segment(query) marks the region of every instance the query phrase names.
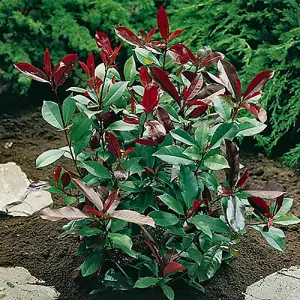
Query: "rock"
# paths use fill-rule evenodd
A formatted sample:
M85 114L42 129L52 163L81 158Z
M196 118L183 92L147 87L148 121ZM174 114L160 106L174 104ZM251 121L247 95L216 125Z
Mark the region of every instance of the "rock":
M300 292L300 267L290 267L292 268L282 270L272 274L268 276L253 284L246 289L245 300L298 300Z
M20 300L18 299L27 300L53 300L58 299L60 294L52 287L41 285L45 282L39 280L31 275L27 269L21 267L7 268L2 267L0 270L0 299L7 300Z
M52 198L50 193L45 191L31 191L27 189L30 183L26 175L16 163L11 162L4 164L0 164L0 212L5 212L10 215L15 216L28 216L48 206L53 204Z

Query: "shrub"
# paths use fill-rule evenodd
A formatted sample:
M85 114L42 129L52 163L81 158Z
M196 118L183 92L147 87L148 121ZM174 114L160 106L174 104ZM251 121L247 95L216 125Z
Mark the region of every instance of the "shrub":
M229 61L234 62L240 71L242 82L248 82L259 70L271 68L275 71L275 76L262 99L262 103L269 115L269 128L264 134L255 136L259 146L263 146L267 153L279 156L295 146L300 142L299 128L300 96L300 79L299 75L300 65L299 52L300 42L299 3L293 0L278 0L256 1L237 0L211 1L207 0L200 3L196 0L189 1L173 0L169 9L175 12L172 17L172 22L187 31L183 35L183 39L196 50L199 45L209 45L214 49L221 51L226 51ZM297 161L300 157L300 152L293 151L286 157L293 157L293 161ZM289 164L290 160L284 160Z
M31 82L16 73L11 65L17 61L29 61L36 65L40 65L39 57L41 57L46 47L50 50L54 60L57 60L68 53L79 53L82 58L86 57L90 51L95 51L97 47L94 42L93 35L96 29L106 31L108 35L114 37L114 33L112 28L121 24L125 25L134 24L138 27L151 26L155 16L154 1L148 1L145 4L140 1L134 1L123 0L119 1L111 0L98 0L94 1L84 0L57 0L53 1L31 0L2 0L0 7L0 58L1 62L0 77L0 94L3 93L12 85L13 92L17 94L26 94ZM79 77L80 72L76 72L76 78Z
M134 47L134 54L125 62L123 75L118 72L116 61L120 46L113 49L107 35L102 32L96 32L96 40L103 63L95 67L93 54L89 55L86 63L79 62L89 79L86 89L71 87L72 94L63 101L59 97L58 89L70 74L77 58L75 54L66 55L52 70L49 51L45 50L43 71L27 63L16 63L16 68L26 76L50 85L57 98L57 102L45 101L42 110L43 117L49 124L66 133L67 146L46 151L37 158L37 167L45 167L65 156L73 161L74 168L62 164L56 168L53 181L38 184L38 188L47 188L51 192L64 195L65 206L60 208L47 208L42 211L42 219L54 221L64 219L71 221L62 227L63 235L71 234L78 237L78 254L87 257L79 269L83 277L96 273L101 279L101 286L92 293L106 289L127 289L160 286L167 298L174 299L174 292L170 285L175 280L181 279L196 289L203 291L202 282L211 278L219 268L222 261L229 261L237 255L236 245L249 228L259 231L269 244L280 251L284 251L284 232L273 225L297 224L299 219L288 213L293 201L285 196L279 184L269 181L259 187L248 184L249 169L241 170L238 147L234 141L238 137L255 135L265 129L266 111L258 104L262 89L273 76L273 71L268 70L258 73L242 93L239 77L233 65L226 61L222 53L203 48L195 55L184 44L176 42L182 31L178 30L170 31L167 14L162 6L157 13L157 23L161 39L152 40L156 30L140 31L140 37L125 27L116 27L116 33L121 39ZM242 110L250 111L253 117L239 116ZM216 66L218 70L216 76L212 72Z

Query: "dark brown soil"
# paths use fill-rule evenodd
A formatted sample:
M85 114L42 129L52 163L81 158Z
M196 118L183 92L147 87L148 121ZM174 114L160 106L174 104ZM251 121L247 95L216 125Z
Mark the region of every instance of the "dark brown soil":
M33 276L44 280L47 285L53 285L61 294L60 299L73 300L82 300L93 299L89 292L94 281L90 279L83 281L74 281L71 277L71 273L82 261L73 253L76 249L76 242L70 238L60 238L58 231L62 224L43 220L36 215L28 218L13 218L0 220L0 266L21 266L27 268ZM265 276L283 268L299 264L300 258L300 226L292 226L288 228L283 228L287 237L286 252L283 254L270 248L257 233L251 232L244 239L239 249L241 254L231 266L226 265L222 267L214 278L205 284L207 292L205 295L183 284L178 284L174 287L176 294L176 299L229 300L242 300L247 286ZM0 163L15 161L27 174L30 179L42 179L51 178L55 167L35 169L35 159L39 154L48 149L65 145L63 136L59 134L42 120L39 110L32 110L20 115L12 115L4 114L0 115ZM276 180L282 185L294 199L293 213L300 217L300 177L294 171L282 166L280 162L267 159L262 155L244 155L242 161L244 165L251 168L252 172L251 181ZM117 293L106 293L98 295L96 299L124 299L138 300L165 299L159 290L148 291L137 291ZM12 147L7 149L5 147L6 142L13 142Z

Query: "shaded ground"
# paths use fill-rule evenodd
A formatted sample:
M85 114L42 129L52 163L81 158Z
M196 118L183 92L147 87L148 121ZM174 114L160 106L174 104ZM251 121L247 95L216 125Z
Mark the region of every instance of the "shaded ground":
M88 295L91 280L80 282L73 281L70 273L82 262L74 253L77 245L72 238L60 239L58 231L62 223L57 223L43 220L36 215L26 218L0 219L0 266L21 266L27 268L33 276L45 280L46 284L55 286L61 294L61 299L70 300L80 300L95 299ZM257 233L250 232L239 248L240 254L237 260L230 266L223 266L216 276L206 284L207 293L204 295L186 286L175 283L176 299L186 299L186 298L206 300L242 300L246 287L259 279L283 268L299 264L300 258L300 225L284 229L287 236L287 247L285 255L270 248ZM13 116L6 114L0 115L0 163L15 161L31 179L44 179L52 177L55 167L35 169L35 158L45 150L65 145L63 137L43 121L39 110L32 110L20 115ZM251 181L276 180L282 184L294 201L293 213L300 217L300 177L294 171L282 166L280 162L269 160L261 155L248 155L244 154L242 161L244 165L251 168L252 174ZM165 299L159 290L153 290L97 295L102 299L138 300ZM4 148L7 142L13 142L12 148Z

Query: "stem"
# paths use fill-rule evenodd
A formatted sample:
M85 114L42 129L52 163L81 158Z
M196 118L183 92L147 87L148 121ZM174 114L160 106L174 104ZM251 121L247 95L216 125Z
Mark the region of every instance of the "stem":
M69 148L70 154L72 158L72 160L77 171L80 177L82 177L82 176L81 172L76 163L76 158L75 160L74 154L71 147L71 141L70 141L66 130L66 124L63 117L62 107L62 103L61 103L58 95L57 88L55 88L54 91L59 108L62 121L64 129L63 132L64 130L65 137Z

